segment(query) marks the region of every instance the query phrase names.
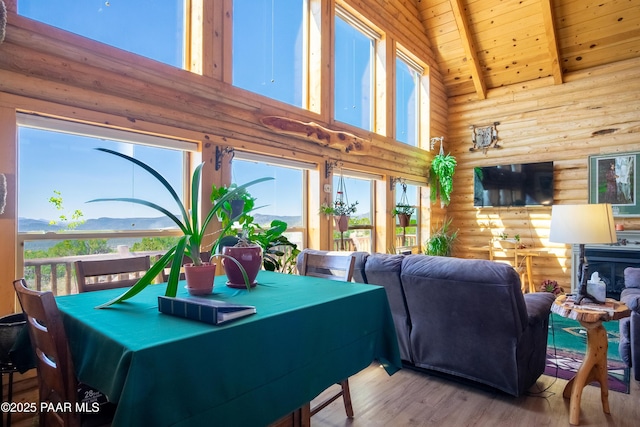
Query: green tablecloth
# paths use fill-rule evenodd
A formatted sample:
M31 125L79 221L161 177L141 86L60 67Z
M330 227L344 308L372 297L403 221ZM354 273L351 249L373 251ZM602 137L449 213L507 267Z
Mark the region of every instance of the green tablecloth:
M112 290L58 297L57 302L62 314L79 380L99 389L119 405L113 425L254 426L267 425L303 405L333 383L355 374L377 359L391 375L401 367L395 331L385 291L382 287L261 271L258 277L258 286L251 291L231 289L224 285L226 276L217 277L211 298L256 306L257 314L219 326L158 313L156 296L164 294L166 285L153 285L124 303L100 310L93 308L123 291ZM180 288L178 296L187 297L186 289Z

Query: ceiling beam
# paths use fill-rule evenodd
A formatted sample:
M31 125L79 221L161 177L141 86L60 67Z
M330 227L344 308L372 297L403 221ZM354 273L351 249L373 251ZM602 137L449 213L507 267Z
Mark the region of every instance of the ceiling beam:
M462 0L450 0L452 11L455 18L458 29L472 77L475 88L479 98L484 100L486 97L486 84L482 76L482 75L473 37L469 29L468 21L464 12L464 8L462 4Z
M546 33L549 53L551 62L552 74L556 85L562 84L563 80L562 72L559 58L558 45L555 28L555 22L553 10L552 0L541 0L542 16Z

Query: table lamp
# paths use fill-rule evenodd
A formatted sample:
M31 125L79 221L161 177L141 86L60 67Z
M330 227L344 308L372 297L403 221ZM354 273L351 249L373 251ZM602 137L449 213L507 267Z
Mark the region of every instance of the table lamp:
M617 239L611 205L607 204L582 204L580 205L553 205L552 209L549 241L568 244L579 244L579 258L580 262L578 272L579 293L575 303L579 304L585 297L598 304L596 299L587 292L587 276L588 264L585 258L585 244L608 243L616 243Z

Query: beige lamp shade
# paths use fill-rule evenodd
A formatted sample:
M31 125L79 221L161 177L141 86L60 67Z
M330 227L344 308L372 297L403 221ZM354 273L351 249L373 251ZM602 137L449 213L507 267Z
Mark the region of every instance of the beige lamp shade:
M552 209L549 242L576 244L615 243L617 240L611 205L609 204L583 204L579 205L553 205Z

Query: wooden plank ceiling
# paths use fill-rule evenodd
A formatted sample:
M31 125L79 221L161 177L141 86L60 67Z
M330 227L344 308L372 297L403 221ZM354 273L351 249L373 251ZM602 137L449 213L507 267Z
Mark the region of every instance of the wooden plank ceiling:
M560 84L568 73L640 56L640 1L636 0L415 0L423 27L433 46L440 69L443 75L448 96L473 95L484 100L488 90L508 85L521 84L545 78L549 85Z

